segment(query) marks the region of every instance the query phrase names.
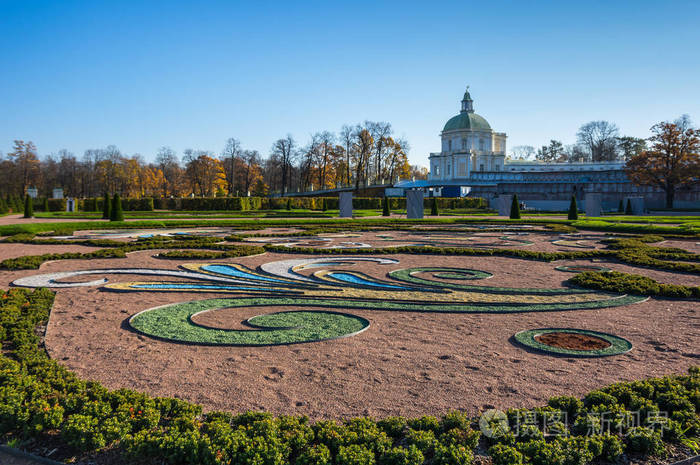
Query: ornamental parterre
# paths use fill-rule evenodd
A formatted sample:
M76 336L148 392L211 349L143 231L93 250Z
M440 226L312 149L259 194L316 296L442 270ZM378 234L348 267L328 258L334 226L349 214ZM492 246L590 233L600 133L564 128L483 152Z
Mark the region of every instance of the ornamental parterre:
M194 263L181 265L178 270L156 269L97 269L35 275L14 280L15 286L59 288L93 286L116 292L179 292L232 294L232 297L182 302L143 310L129 319L130 328L153 338L187 344L258 346L313 342L351 336L367 329L371 322L339 309L353 309L410 312L489 313L539 312L592 309L627 305L647 300L643 297L567 288L552 289L499 287L468 283L491 278L491 273L478 270L443 267L425 267L401 268L397 259L364 257L317 257L266 262L255 270L239 264L215 263ZM290 310L256 316L244 322L249 328L240 330L211 328L193 322L194 315L225 308L260 307L281 306ZM112 274L137 274L179 279L156 281L109 283L105 277L85 282L70 282L71 278L87 275L107 275ZM361 272L335 268L347 265L361 265L369 262L389 267L385 280ZM309 311L308 307L322 307L328 311ZM301 270L312 270L310 275L301 274Z

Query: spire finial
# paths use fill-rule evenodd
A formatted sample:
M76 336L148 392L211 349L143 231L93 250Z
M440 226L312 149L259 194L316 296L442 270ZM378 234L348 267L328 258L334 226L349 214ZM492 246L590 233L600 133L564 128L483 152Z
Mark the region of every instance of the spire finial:
M462 105L461 112L473 112L473 101L470 95L469 90L470 85L467 85L462 101Z

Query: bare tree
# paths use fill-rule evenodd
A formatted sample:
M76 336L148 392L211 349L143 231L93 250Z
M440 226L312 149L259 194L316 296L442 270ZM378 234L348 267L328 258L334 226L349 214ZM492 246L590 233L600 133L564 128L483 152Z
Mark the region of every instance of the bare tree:
M371 174L373 174L375 183L379 182L381 175L384 152L386 148L388 139L391 135L393 131L390 123L384 122L377 122L365 121L364 125L368 130L374 140L374 161L373 165L368 163L367 179L369 180Z
M514 159L527 160L532 159L536 152L536 150L533 146L525 145L519 145L511 148L511 154Z
M241 146L239 141L234 138L229 138L221 155L221 159L226 177L227 188L229 196L233 196L234 194L235 170L237 158L241 156Z
M605 121L592 121L581 126L577 134L577 140L579 144L586 148L589 160L593 162L608 161L614 161L617 157L617 138L619 134L619 129L615 124Z
M278 139L273 145L271 150L272 154L278 157L281 163L282 174L281 179L281 190L284 195L287 191L289 184L292 164L296 156L295 150L296 144L291 135L288 135L284 138Z
M349 184L351 181L351 164L350 160L351 156L351 149L353 145L355 130L355 128L348 125L344 125L341 129L340 136L340 141L343 145L345 150L346 160L345 166L346 170L345 177L345 183Z

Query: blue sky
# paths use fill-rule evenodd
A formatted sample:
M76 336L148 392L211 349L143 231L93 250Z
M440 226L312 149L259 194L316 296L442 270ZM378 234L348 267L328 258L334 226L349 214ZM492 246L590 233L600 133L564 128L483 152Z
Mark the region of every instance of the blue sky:
M300 2L58 1L0 1L0 151L8 153L14 139L34 140L43 155L65 148L81 156L84 150L114 144L127 154L139 153L151 160L159 147L169 145L180 154L186 148L222 151L226 138L237 137L243 146L267 154L274 140L290 133L302 144L317 130L338 131L342 124L373 120L391 122L397 135L411 142L410 162L427 166L427 153L439 150L439 133L447 119L457 113L465 86L469 83L476 111L487 119L495 130L508 133L510 145L545 145L552 137L571 144L581 123L604 118L617 124L624 135L647 137L650 125L686 113L700 121L700 35L697 31L700 1L476 2Z

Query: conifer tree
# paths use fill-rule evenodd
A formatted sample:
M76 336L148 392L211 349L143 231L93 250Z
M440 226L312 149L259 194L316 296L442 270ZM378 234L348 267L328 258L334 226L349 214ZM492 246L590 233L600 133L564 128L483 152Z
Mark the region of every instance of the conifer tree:
M435 197L432 198L431 211L431 216L438 216L439 214L437 202L437 198Z
M568 212L568 219L571 220L577 220L578 218L578 209L575 195L572 195L571 201Z
M119 194L115 194L112 201L111 214L110 221L124 221L124 217L121 200Z
M391 216L390 215L389 200L386 196L383 199L383 207L382 216L387 217Z
M24 218L29 218L33 217L33 201L31 197L27 194L25 197L24 210Z
M512 200L511 208L510 213L510 219L519 219L521 218L520 207L517 194L514 194Z
M105 192L103 200L103 213L102 218L107 220L111 219L111 201L109 195Z

